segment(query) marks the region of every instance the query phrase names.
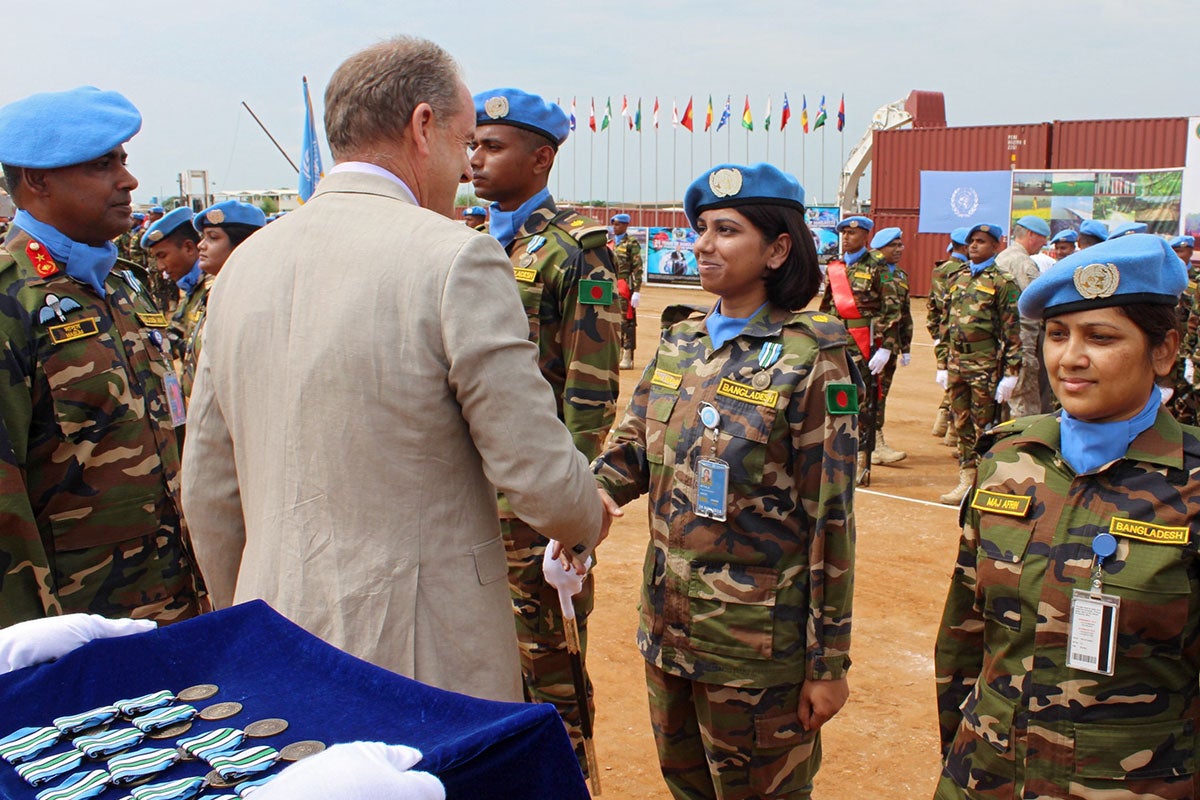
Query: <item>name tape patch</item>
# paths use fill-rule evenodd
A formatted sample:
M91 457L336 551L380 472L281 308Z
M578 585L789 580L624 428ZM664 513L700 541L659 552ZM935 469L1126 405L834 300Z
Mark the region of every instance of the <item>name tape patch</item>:
M660 368L656 368L652 376L651 384L653 385L673 390L677 390L680 386L682 381L682 375L667 371Z
M55 345L94 335L99 333L98 325L99 317L88 317L61 324L48 327L47 330L51 340Z
M517 281L527 283L531 283L535 282L537 275L537 269L521 268L514 268L514 275Z
M168 322L164 315L160 312L156 313L146 313L138 312L137 316L142 323L148 327L164 328L168 326ZM199 313L190 316L195 316L198 320ZM194 318L192 321L196 321Z
M779 397L778 391L772 390L759 390L749 385L740 383L727 378L722 378L717 389L718 395L766 407L775 407Z
M1031 506L1032 497L1023 495L1014 495L984 490L980 489L976 491L971 504L972 508L982 511L1017 517L1026 517Z
M1182 546L1189 542L1189 531L1187 527L1170 527L1122 518L1115 517L1110 520L1109 532L1113 535L1154 543Z

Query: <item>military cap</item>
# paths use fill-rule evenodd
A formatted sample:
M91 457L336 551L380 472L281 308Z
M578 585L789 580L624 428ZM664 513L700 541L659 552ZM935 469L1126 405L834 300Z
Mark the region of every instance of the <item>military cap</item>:
M890 244L902 236L902 230L897 227L889 227L879 230L871 240L870 247L874 249L878 249Z
M1086 235L1104 241L1108 239L1109 235L1108 229L1103 223L1096 220L1089 219L1081 222L1079 230L1079 235Z
M847 228L861 228L870 231L874 228L874 223L870 218L863 216L850 216L837 223L835 229L838 233Z
M1048 223L1043 219L1037 216L1031 215L1026 215L1019 219L1016 224L1035 234L1048 237L1052 234Z
M970 227L960 227L954 229L950 234L951 242L958 245L967 245L970 231Z
M1183 247L1195 247L1195 237L1188 235L1182 235L1170 239L1168 243L1172 249L1177 249Z
M1080 310L1134 304L1175 305L1187 284L1187 269L1163 238L1147 234L1130 234L1077 252L1062 259L1031 283L1017 301L1020 316L1036 320Z
M684 195L684 210L690 222L695 226L700 213L710 208L726 208L747 205L778 205L791 207L803 211L805 191L795 177L765 162L752 165L720 164L706 171L689 185Z
M213 205L196 215L193 221L193 225L197 231L202 231L206 227L234 224L241 224L256 227L263 227L266 223L265 213L255 206L238 200L228 200Z
M1061 241L1073 243L1078 241L1078 235L1076 231L1071 229L1064 229L1055 234L1050 238L1048 243L1052 244Z
M1112 229L1108 237L1110 240L1131 234L1138 233L1145 233L1148 228L1147 223L1129 222L1117 226Z
M471 206L463 210L463 217L475 216L486 217L487 214L484 208L480 206Z
M59 168L87 162L100 157L130 139L141 129L142 116L130 101L116 91L102 91L94 87L84 86L69 91L38 93L0 108L0 163L12 166L39 169Z
M551 103L536 95L512 88L500 88L475 94L476 125L505 124L531 131L549 139L556 147L567 140L569 133L569 120L566 114L557 104Z
M164 213L164 207L160 205L155 205L150 208L150 212L155 213Z
M143 248L147 248L171 235L177 229L183 225L192 223L194 215L190 207L180 206L151 224L141 238L140 243Z
M997 225L986 223L978 223L968 229L968 240L976 231L982 231L993 237L996 241L1000 241L1003 237L1003 230Z
M139 212L133 212L131 216L134 220L139 221L144 221L146 218L146 214Z
M620 223L629 224L631 221L631 216L626 213L619 213L613 215L610 220L610 223Z

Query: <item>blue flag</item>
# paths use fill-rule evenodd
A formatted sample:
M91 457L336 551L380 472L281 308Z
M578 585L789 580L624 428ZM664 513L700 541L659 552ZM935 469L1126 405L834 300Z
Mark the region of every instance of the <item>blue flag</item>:
M324 176L318 137L316 131L314 116L307 80L303 78L303 88L306 113L303 134L303 150L300 167L299 178L299 198L301 203L305 202L312 196L319 181Z
M1012 173L1008 171L951 172L922 170L920 174L920 210L918 231L922 233L948 233L957 228L987 222L1007 230L1011 203Z
M728 97L718 123L716 130L719 131L728 123L731 115L731 96Z

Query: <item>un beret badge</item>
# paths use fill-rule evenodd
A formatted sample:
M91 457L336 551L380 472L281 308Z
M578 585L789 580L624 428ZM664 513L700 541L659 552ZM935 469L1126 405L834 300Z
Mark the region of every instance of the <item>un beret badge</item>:
M220 209L212 209L206 214L208 222L215 225L219 225L224 222L225 218L224 212Z
M719 198L737 195L741 190L743 183L743 176L739 170L732 168L723 168L711 174L709 178L709 186L714 195Z
M147 236L148 239L153 242L157 242L163 239L164 237L162 230L153 230L148 233Z
M486 101L484 105L485 112L490 118L495 119L503 118L507 116L509 112L509 103L507 98L503 96L493 96Z
M1076 269L1073 275L1074 286L1081 296L1086 299L1108 298L1116 292L1120 277L1118 268L1113 264L1106 264L1094 263Z
M860 227L858 220L852 220L847 223L846 227L851 228L856 228Z

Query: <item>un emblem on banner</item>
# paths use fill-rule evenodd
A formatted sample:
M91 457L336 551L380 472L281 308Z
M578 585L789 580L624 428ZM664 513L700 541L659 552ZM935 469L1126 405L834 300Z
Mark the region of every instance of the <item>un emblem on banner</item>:
M979 194L971 187L960 187L955 189L950 198L951 211L959 218L968 218L975 214L979 206Z

